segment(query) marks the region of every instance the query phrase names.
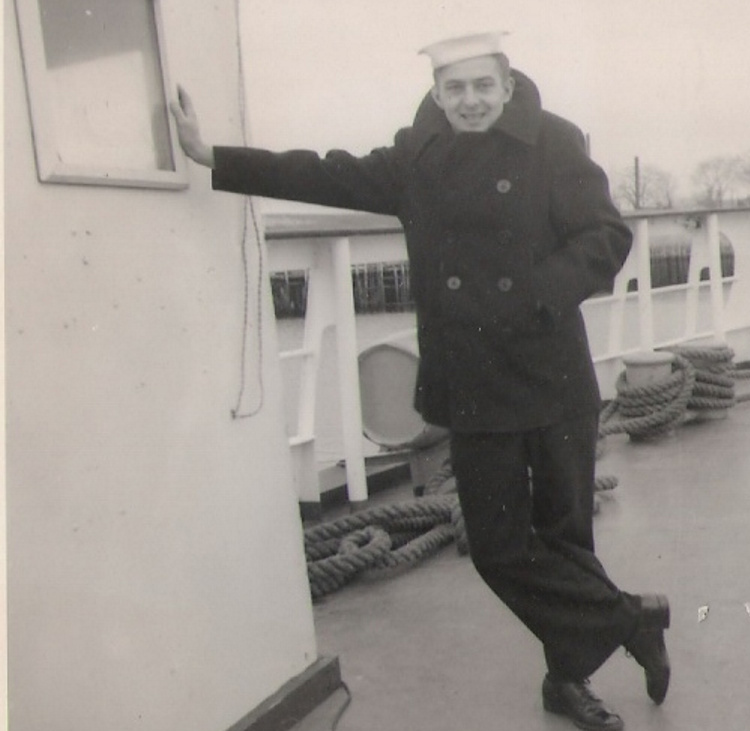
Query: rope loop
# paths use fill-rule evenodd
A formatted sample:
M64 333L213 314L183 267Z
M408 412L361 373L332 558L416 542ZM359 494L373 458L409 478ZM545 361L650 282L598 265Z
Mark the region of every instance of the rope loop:
M700 412L717 411L730 408L736 404L735 391L735 379L731 376L735 368L733 363L734 351L724 344L715 346L674 346L670 351L690 361L696 371L696 380L687 408L700 415Z
M304 540L309 582L313 599L317 599L340 588L359 576L371 579L384 577L413 566L438 551L454 539L452 514L458 503L456 495L437 495L403 502L369 508L320 525L313 526L305 531Z
M628 383L626 373L621 373L616 382L617 396L601 413L599 431L600 437L621 433L626 433L633 437L647 438L667 433L684 420L688 401L693 390L695 382L695 369L687 359L677 353L672 366L673 370L669 377L663 381L641 386L634 386Z

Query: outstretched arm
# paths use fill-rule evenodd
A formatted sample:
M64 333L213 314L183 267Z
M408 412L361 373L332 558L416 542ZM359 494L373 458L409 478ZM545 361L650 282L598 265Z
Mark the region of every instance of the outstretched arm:
M175 121L179 143L186 155L197 163L212 169L212 186L216 190L317 204L397 216L399 191L403 184L403 178L394 148L381 148L361 158L357 158L343 151L333 151L322 158L312 151L294 150L282 153L247 147L210 146L202 141L197 115L190 97L182 87L178 86L177 99L170 102L169 107Z
M191 98L182 87L177 86L177 99L170 102L169 107L175 120L179 143L186 155L198 164L211 168L215 166L213 147L205 144L201 138L198 120Z

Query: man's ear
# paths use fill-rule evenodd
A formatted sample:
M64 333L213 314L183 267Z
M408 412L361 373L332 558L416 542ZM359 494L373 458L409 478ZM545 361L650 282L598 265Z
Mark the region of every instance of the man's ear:
M513 76L509 76L505 82L506 97L505 102L509 102L512 98L514 92L515 86L515 79Z
M439 91L436 85L433 85L430 91L430 93L437 106L441 109L444 109L440 96Z

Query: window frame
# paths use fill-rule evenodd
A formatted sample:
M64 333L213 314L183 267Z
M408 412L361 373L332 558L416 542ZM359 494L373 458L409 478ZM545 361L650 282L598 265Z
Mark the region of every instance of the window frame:
M15 0L28 103L30 111L38 179L44 183L74 184L165 189L183 189L188 186L187 163L183 152L178 143L174 120L168 110L166 115L168 127L170 151L175 170L141 169L66 163L61 160L58 148L54 113L50 101L52 97L45 51L39 0ZM161 90L166 105L170 97L170 83L166 56L161 0L149 0L152 4L161 75Z

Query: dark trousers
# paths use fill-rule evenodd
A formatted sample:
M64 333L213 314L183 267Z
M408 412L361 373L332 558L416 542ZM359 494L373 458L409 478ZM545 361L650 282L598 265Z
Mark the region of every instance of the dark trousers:
M451 455L473 563L486 584L542 642L550 675L556 679L578 681L588 677L635 632L640 603L637 597L619 591L595 556L592 524L594 481L598 419L594 415L523 433L461 433L452 435Z

